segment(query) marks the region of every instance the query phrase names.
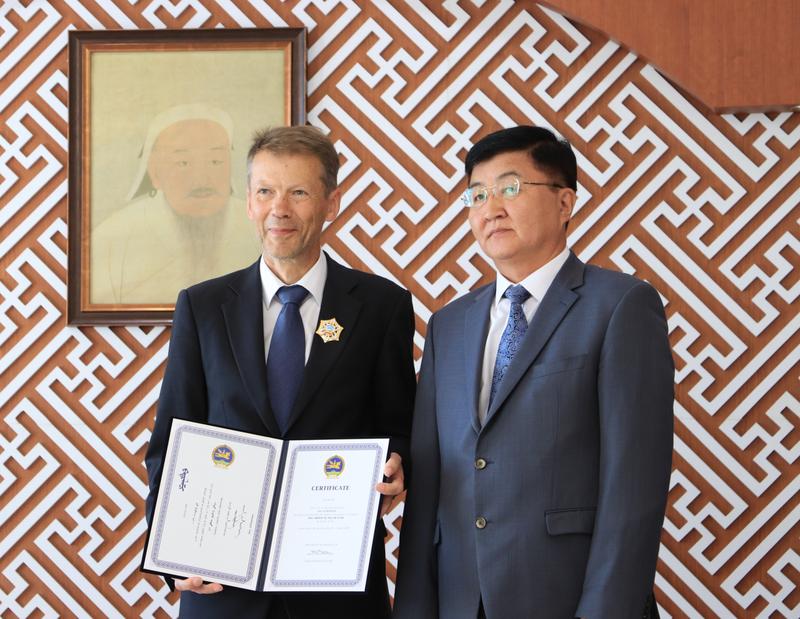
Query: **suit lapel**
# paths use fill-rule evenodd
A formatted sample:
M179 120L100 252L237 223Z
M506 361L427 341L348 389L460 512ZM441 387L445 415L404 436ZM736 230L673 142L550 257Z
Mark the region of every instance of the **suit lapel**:
M263 328L263 295L258 262L245 271L239 281L230 285L236 295L221 306L232 351L246 390L263 422L272 436L280 436L280 430L271 410L268 397Z
M507 398L535 360L571 307L580 296L572 289L582 285L584 265L572 252L560 270L538 307L519 350L513 359L498 389L488 413L484 428L490 423L495 413Z
M326 256L328 269L320 311L319 319L335 319L343 328L338 341L325 342L318 335L314 334L309 357L305 370L299 393L292 410L287 427L290 428L301 415L315 393L338 360L353 334L362 304L359 300L350 295L355 283L348 270Z
M478 408L483 364L484 351L489 325L489 319L491 308L494 299L496 283L486 286L484 290L478 293L473 302L466 310L464 318L464 349L466 384L467 409L471 415L471 423L476 434L480 432L480 425Z

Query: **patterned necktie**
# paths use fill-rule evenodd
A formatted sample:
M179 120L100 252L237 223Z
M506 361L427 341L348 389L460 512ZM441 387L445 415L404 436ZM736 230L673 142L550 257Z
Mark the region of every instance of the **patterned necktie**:
M532 296L522 285L508 286L503 296L510 300L511 304L508 321L501 337L496 358L489 400L489 408L490 408L498 388L513 358L520 346L526 332L528 325L522 306L525 300Z
M276 294L283 306L279 315L272 334L267 360L267 371L268 389L271 407L282 433L287 429L291 411L301 384L305 362L305 335L299 307L309 293L304 287L297 285L280 287Z

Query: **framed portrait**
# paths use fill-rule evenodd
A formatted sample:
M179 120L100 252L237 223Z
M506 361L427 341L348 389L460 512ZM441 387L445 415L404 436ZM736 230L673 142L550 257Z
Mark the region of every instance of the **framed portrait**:
M260 256L260 241L246 210L246 157L254 132L265 127L305 123L306 65L306 36L304 28L122 31L69 32L69 161L68 324L170 324L178 292L189 285L251 265Z

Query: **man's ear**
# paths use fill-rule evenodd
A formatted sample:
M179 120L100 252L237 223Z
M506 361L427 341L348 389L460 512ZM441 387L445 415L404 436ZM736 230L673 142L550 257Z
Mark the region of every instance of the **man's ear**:
M577 196L575 190L568 188L564 188L559 190L558 200L559 198L559 211L561 220L565 228L570 220L577 200Z
M246 205L247 215L250 220L255 220L255 213L252 207L252 194L249 185L246 192Z
M154 160L158 157L157 152L151 151L148 161L147 166L147 174L153 187L158 190L161 189L161 182L158 176L157 171L157 167Z
M330 222L335 221L340 209L341 191L338 187L329 194L327 199L328 201L325 217L325 221Z

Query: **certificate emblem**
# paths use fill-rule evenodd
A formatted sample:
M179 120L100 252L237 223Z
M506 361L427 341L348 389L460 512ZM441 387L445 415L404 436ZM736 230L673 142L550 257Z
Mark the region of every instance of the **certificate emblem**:
M228 468L232 463L234 459L234 451L228 446L223 444L218 446L213 449L211 457L214 464L216 466L224 468Z
M338 455L334 455L326 460L324 466L324 470L326 477L331 478L339 477L342 473L344 468L344 459Z
M334 341L339 341L343 328L337 321L335 317L328 319L321 319L316 334L320 336L322 340L326 343Z

